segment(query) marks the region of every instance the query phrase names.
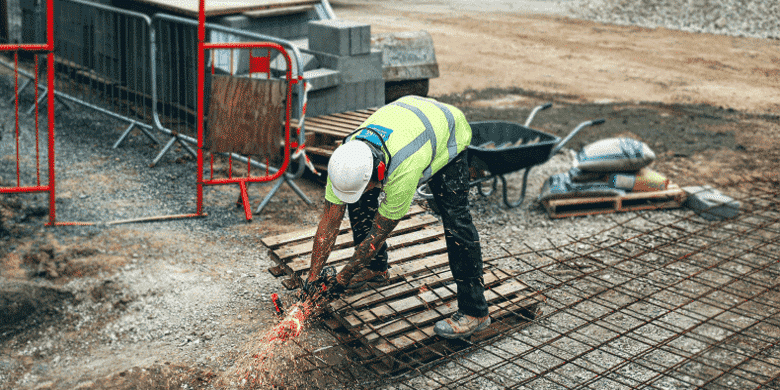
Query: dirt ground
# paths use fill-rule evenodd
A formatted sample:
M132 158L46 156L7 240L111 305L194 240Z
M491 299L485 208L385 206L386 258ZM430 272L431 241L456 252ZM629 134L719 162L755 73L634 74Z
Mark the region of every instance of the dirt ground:
M14 325L0 325L0 388L34 389L137 389L206 388L253 336L277 321L269 310L259 308L268 305L268 295L282 289L279 280L269 277L266 268L273 265L257 238L315 225L322 204L320 183L300 179L304 191L316 204L307 207L285 186L266 211L250 224L243 222L243 213L234 206L237 189L224 187L209 189L205 197L211 216L177 225L154 224L88 228L41 228L46 219L43 196L3 196L0 206L1 274L4 280L30 281L47 288L33 293L20 288L21 316L35 312ZM575 148L600 138L625 134L645 141L660 155L655 167L678 184L722 184L748 176L776 175L780 162L780 93L780 42L607 25L560 17L486 8L482 11L458 7L466 2L372 1L334 0L334 10L340 18L370 23L374 32L426 30L433 36L441 77L431 81L430 95L463 108L470 120L500 119L523 122L531 107L551 101L554 107L538 114L532 126L563 137L581 121L606 118L605 125L586 129L567 146ZM99 172L89 170L141 149L131 142L119 152L103 146L99 156L86 156L83 163L70 168L88 173L81 181L63 174L62 201L73 207L96 207L99 196L112 197L101 185L83 186L84 180L103 183ZM112 191L123 182L142 184L147 171L140 159L121 166L113 175ZM176 178L163 166L152 173L170 182ZM314 333L307 342L317 346L329 341ZM134 136L145 153L154 153L138 134ZM177 193L160 195L175 205ZM125 201L121 207L140 207L138 202ZM191 212L191 199L180 207Z

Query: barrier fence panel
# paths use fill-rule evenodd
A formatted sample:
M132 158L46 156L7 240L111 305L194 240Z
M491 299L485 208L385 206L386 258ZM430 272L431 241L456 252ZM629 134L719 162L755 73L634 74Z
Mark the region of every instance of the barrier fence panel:
M55 225L56 219L54 125L53 94L47 97L48 110L45 117L47 128L46 134L41 134L42 119L38 108L42 98L38 96L39 88L34 89L34 117L32 123L27 120L20 121L20 113L19 98L14 98L14 117L0 129L0 157L5 161L10 160L14 162L10 168L4 162L0 167L0 194L15 193L49 193L49 225ZM12 70L14 97L18 96L20 88L20 74L30 75L36 86L44 79L48 90L54 90L55 63L53 31L54 7L50 0L45 6L46 14L45 23L35 24L36 31L46 30L46 43L10 44L0 44L0 51L5 59L13 64L3 61ZM7 127L12 124L13 128L8 131ZM11 159L3 158L12 155Z
M282 46L275 43L262 42L252 43L206 43L200 40L198 53L199 85L209 84L210 88L200 87L197 94L198 176L203 185L237 184L240 189L239 203L243 206L247 221L252 219L247 187L249 183L265 182L281 179L290 163L290 133L292 94L292 86L303 80L292 78L290 58ZM215 59L220 55L228 55L233 59L235 52L246 51L249 62L248 77L233 76L232 71L226 75L216 74ZM288 66L283 78L271 77L270 58L282 56ZM264 160L265 170L252 171L252 158ZM202 213L202 184L198 184L198 213ZM246 164L234 164L234 154L244 157ZM204 176L205 154L208 153L208 176ZM209 73L204 70L207 56L212 60ZM253 56L252 52L263 52L265 55ZM269 171L271 166L277 166L276 172ZM231 60L231 69L238 64ZM228 154L225 158L214 153Z
M19 84L10 100L15 102L21 91L32 87L37 97L34 102L21 101L14 104L29 105L29 109L18 109L29 113L55 99L66 108L72 108L70 102L99 112L129 124L113 145L117 149L135 128L155 143L160 143L154 132L171 136L151 163L152 167L177 144L192 156L197 157L196 107L198 91L210 91L211 77L199 85L196 57L198 21L162 14L153 17L123 9L81 0L53 0L48 6L49 27L37 26L24 36L54 35L57 42L54 59L57 78L51 86L38 80L31 67L16 66L12 58L0 59L0 64L14 72ZM232 159L246 164L257 170L276 174L280 169L284 174L275 178L276 182L255 211L259 213L283 183L287 183L307 204L312 203L293 181L301 176L305 167L303 118L306 90L303 82L295 84L302 99L294 99L293 113L298 119L297 140L286 142L286 147L294 149L294 164L271 165L236 154L225 154ZM288 41L213 24L204 24L211 33L208 38L219 40L229 37L242 41L271 42L281 45L294 66L283 69L284 61L275 60L271 67L274 77L283 78L292 68L295 73L294 80L302 80L301 56L298 48ZM247 51L234 48L233 52L216 56L212 65L215 74L239 74L248 68ZM226 59L236 55L243 56L244 69L227 70ZM35 20L36 14L30 10L27 20ZM8 45L8 50L19 49Z
M284 98L290 104L291 116L297 117L299 131L285 142L286 147L295 151L289 164L282 166L283 162L249 157L238 153L216 152L208 159L215 157L219 168L221 159L226 159L228 167L233 167L234 163L246 166L248 171L265 172L269 175L284 172L270 179L258 180L254 179L246 182L277 181L254 212L261 212L282 184L286 183L308 204L313 204L293 181L301 176L306 167L306 156L302 153L305 139L303 124L306 90L303 76L299 49L286 40L203 22L203 43L209 46L200 67L197 60L196 52L186 48L198 46L199 21L165 14L155 14L152 19L153 45L152 56L154 80L158 88L153 92L155 125L172 136L151 164L156 165L177 143L184 148L198 144L197 127L200 122L197 117L197 96L202 93L204 110L209 110L214 79L229 75L244 78L252 77L257 80L258 72L252 72L250 58L264 57L268 68L262 73L265 78L280 80L290 77L300 99ZM202 70L206 77L199 81L195 76ZM266 45L255 46L247 42L266 42ZM246 184L241 185L243 197ZM250 207L245 203L245 211Z

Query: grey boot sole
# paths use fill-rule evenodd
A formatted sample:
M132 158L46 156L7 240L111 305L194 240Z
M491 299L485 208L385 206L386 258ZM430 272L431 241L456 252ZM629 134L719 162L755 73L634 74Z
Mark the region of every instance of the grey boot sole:
M472 331L468 333L455 334L453 333L445 333L442 331L440 331L438 327L434 327L434 332L439 336L443 338L450 339L455 339L468 337L477 332L487 329L491 323L491 319L489 317L486 321Z

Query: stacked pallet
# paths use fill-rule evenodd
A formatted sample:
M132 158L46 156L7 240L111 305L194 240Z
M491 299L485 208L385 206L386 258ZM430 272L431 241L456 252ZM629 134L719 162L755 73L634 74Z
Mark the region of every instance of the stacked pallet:
M335 149L345 137L354 131L373 113L378 109L375 108L325 115L305 119L306 145L306 151L312 160L315 166L319 170L326 171L327 162Z
M673 208L680 208L686 200L686 194L677 184L670 184L665 191L634 192L623 195L601 196L587 196L571 198L543 200L542 204L551 218L561 218L620 212L649 210Z
M411 368L450 351L464 348L466 344L444 340L434 334L433 327L436 321L449 317L457 310L456 288L448 264L443 230L437 218L428 214L419 206L414 206L388 239L390 268L388 272L390 284L361 291L349 291L340 299L331 303L325 322L327 329L357 357L377 370L387 372ZM485 294L494 324L484 331L471 336L471 342L483 340L526 323L535 315L537 303L543 298L521 281L516 273L486 263L484 279L487 289ZM268 270L276 276L288 276L282 284L291 289L297 287L309 270L309 258L316 229L314 228L262 239L263 243L271 249L271 257L279 264ZM348 221L344 221L332 253L327 263L339 270L350 260L354 252L354 244Z

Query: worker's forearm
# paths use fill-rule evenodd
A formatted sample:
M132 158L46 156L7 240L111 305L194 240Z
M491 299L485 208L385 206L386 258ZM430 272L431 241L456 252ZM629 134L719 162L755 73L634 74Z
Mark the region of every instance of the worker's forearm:
M366 267L374 257L386 240L389 235L397 225L399 221L389 219L377 214L371 229L368 235L361 243L356 246L355 253L351 262L345 266L339 274L337 281L342 284L348 283L357 272L362 268Z
M346 207L343 205L337 205L327 202L325 209L320 221L314 240L311 259L310 270L308 280L312 281L318 277L324 266L326 261L330 254L336 239L340 231L340 226Z

